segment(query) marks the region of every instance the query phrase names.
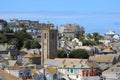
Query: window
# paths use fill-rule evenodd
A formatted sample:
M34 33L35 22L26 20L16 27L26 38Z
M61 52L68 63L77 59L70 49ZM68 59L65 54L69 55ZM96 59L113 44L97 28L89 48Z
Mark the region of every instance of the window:
M23 73L20 73L20 75L23 75Z
M45 32L44 37L46 40L46 34Z
M53 77L53 79L57 79L57 74L54 74Z
M69 69L66 70L69 72Z
M52 33L52 39L54 39L54 33Z

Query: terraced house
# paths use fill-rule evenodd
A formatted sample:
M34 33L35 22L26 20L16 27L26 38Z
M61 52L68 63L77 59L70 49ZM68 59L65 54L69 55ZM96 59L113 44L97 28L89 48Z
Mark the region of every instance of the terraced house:
M46 60L45 65L44 63L45 67L46 67L50 65L57 69L57 70L60 74L56 76L62 76L60 77L68 80L72 79L75 80L85 80L85 79L89 80L93 79L91 80L100 80L99 76L97 76L97 69L99 68L97 64L93 61L85 59L77 59L63 58L55 58L54 60L52 59L53 60L50 59Z

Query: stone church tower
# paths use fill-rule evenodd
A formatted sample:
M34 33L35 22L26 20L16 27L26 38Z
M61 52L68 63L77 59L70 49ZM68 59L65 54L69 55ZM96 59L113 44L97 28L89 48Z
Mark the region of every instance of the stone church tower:
M43 65L46 59L54 59L57 55L57 30L53 28L54 27L49 24L47 24L47 28L44 28L41 33L42 37L41 35L41 45L42 49L41 56L41 65Z

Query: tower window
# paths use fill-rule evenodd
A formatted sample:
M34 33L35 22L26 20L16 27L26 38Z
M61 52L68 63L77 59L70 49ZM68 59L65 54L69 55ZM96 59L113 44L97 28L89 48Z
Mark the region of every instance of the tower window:
M44 37L46 40L46 34L45 32Z
M54 39L54 33L52 33L52 39Z

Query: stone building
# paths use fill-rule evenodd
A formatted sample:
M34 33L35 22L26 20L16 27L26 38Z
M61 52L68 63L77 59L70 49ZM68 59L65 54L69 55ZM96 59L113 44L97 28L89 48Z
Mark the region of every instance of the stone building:
M56 55L57 49L57 30L53 28L55 27L51 26L51 23L48 23L47 26L49 28L42 29L41 35L42 33L41 38L41 45L42 49L41 56L41 64L43 65L46 59L54 59L55 58L57 54Z

